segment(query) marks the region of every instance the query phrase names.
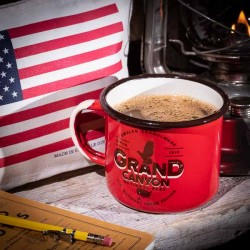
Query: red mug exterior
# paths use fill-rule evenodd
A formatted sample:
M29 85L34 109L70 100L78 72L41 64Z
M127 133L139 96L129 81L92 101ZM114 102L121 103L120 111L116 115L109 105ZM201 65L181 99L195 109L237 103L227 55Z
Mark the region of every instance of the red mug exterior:
M223 91L201 79L180 77L173 75L144 75L121 80L106 88L102 93L99 100L89 100L82 103L73 111L70 121L70 127L74 143L85 157L96 163L105 167L107 185L112 195L120 202L129 207L140 211L154 213L162 213L184 211L198 207L209 201L217 192L219 185L221 139L223 116L228 107L228 98ZM138 81L142 81L147 78L154 82L163 80L183 81L183 86L187 83L200 85L210 91L218 103L218 112L205 118L184 122L156 122L132 118L115 111L112 107L115 98L111 91L121 88L129 89L133 89L132 85L123 87L132 79L132 83L136 85ZM99 152L90 147L86 138L77 128L78 122L82 110L101 112L105 118L105 152ZM159 90L162 94L162 85Z

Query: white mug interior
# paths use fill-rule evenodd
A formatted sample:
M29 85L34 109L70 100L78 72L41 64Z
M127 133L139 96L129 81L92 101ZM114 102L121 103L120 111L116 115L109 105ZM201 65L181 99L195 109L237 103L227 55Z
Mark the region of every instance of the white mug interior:
M138 78L129 80L118 85L114 88L109 91L106 96L106 100L109 106L113 108L118 104L133 97L141 95L183 95L192 97L213 105L219 110L223 105L224 101L221 95L215 90L211 87L200 83L195 81L184 79L176 78L156 77L158 78L151 77L146 78Z

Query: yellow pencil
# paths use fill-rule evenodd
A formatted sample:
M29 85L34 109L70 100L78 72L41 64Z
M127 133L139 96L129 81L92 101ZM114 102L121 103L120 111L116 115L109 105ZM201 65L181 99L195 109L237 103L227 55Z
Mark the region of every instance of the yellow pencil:
M99 244L105 246L111 246L112 244L112 238L108 237L80 231L52 225L33 221L9 216L0 215L0 224L10 225L13 226L31 230L35 231L39 231L46 235L48 235L53 236L55 240L60 240L58 239L67 240L72 243L73 243L74 240L78 240Z

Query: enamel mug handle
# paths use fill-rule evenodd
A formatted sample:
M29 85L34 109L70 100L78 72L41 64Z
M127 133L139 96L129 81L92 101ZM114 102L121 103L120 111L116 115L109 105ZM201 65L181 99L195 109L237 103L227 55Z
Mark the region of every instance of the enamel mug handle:
M106 165L105 164L105 154L94 149L90 146L87 139L84 135L80 130L79 126L77 126L77 116L82 115L83 113L86 118L90 113L103 111L103 110L100 104L99 100L90 99L82 102L74 109L70 117L70 130L71 136L75 145L82 154L88 159L102 166ZM104 114L103 112L103 116L104 118ZM80 126L84 126L84 124ZM87 132L89 131L84 131Z

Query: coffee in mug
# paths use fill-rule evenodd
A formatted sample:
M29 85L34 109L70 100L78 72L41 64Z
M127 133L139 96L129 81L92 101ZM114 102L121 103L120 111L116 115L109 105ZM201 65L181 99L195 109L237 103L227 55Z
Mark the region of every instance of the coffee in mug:
M104 167L107 186L113 197L126 206L139 211L154 213L166 213L184 211L196 208L211 200L217 192L219 185L221 142L223 115L228 109L229 101L228 96L219 88L215 84L200 78L187 77L171 74L145 75L126 78L118 81L105 88L97 100L90 99L79 104L74 110L70 118L70 129L73 141L83 156L91 161ZM98 114L105 119L105 148L103 153L94 149L86 134L91 128L87 125L88 117L92 114ZM193 103L200 108L196 112L187 103ZM166 107L162 101L167 97L169 103ZM129 104L129 111L127 111L127 104ZM156 117L151 115L157 112ZM187 101L185 105L180 103ZM132 104L136 100L136 104Z
M126 115L141 119L157 121L166 122L175 122L192 120L205 117L212 114L216 112L217 108L212 104L201 101L199 99L188 96L180 95L141 95L129 99L119 104L115 108L116 110Z

